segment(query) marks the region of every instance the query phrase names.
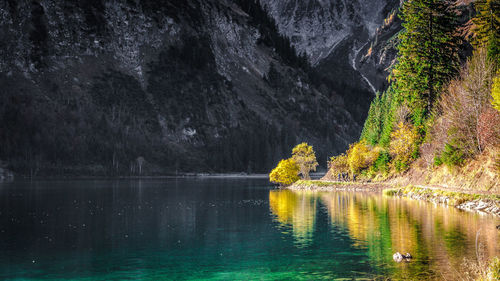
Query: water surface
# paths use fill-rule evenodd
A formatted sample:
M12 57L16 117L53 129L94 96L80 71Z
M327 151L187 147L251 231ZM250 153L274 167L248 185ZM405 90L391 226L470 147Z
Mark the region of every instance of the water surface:
M221 179L111 180L45 181L0 183L0 279L38 279L113 280L132 279L155 280L300 280L363 279L384 278L416 280L449 278L461 270L464 258L475 259L477 254L481 257L500 255L500 232L494 228L500 221L495 217L464 212L456 209L407 199L385 197L378 193L328 192L296 192L272 189L265 179ZM410 253L416 258L408 263L397 264L392 261L392 254L397 251ZM479 239L476 247L476 235Z

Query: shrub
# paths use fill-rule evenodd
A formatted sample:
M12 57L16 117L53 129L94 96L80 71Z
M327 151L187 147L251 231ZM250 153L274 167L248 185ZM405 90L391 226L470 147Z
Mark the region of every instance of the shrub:
M393 159L393 167L398 171L403 171L407 169L412 160L415 156L415 151L417 147L417 142L419 137L417 133L409 123L400 122L397 127L397 128L391 135L390 150L390 154Z
M336 156L331 157L329 163L329 168L331 175L335 175L345 173L349 171L348 157L347 154L343 153L343 154Z
M442 161L442 163L446 164L448 167L459 166L463 164L465 157L464 153L460 146L456 144L455 140L452 144L448 143L446 143L443 151L441 154L440 158Z
M447 91L443 93L439 102L439 110L443 113L441 117L445 121L446 128L441 129L441 133L446 133L447 143L451 139L459 139L463 150L467 157L476 155L485 149L481 144L480 140L481 130L485 131L485 127L478 127L491 116L484 115L481 117L483 113L488 112L491 107L491 99L492 93L491 88L493 81L493 74L494 67L492 61L488 58L485 49L478 49L472 56L458 79L451 81Z
M435 166L439 166L443 164L443 162L440 156L435 156L434 159L434 164Z
M500 112L490 107L484 110L479 116L477 121L478 141L479 145L483 150L487 147L495 146L499 143L500 139Z
M358 173L362 170L367 168L371 166L379 156L380 149L373 149L367 144L365 140L362 140L357 143L351 145L347 153L348 166L352 174Z
M290 159L285 159L280 161L276 168L272 170L269 176L271 182L277 184L281 186L286 186L290 185L299 180L298 174L299 172L299 167L294 159L288 158Z
M316 168L318 165L313 147L304 142L299 144L293 148L292 153L292 157L299 167L301 175L303 179L310 179L309 172L312 171L316 171Z

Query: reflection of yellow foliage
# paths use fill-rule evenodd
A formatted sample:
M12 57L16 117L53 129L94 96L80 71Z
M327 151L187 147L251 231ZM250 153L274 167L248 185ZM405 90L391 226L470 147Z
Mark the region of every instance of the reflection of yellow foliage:
M312 196L306 192L295 192L288 190L281 190L277 191L269 191L269 202L272 213L276 216L276 220L283 225L290 226L292 227L293 235L297 243L301 246L305 246L311 242L314 229L316 214L316 201L314 196Z
M472 214L465 214L460 211L413 200L386 197L365 193L333 192L331 193L322 193L321 201L326 205L332 225L345 229L353 240L353 246L362 249L366 249L371 261L375 263L387 263L392 262L392 254L397 251L404 253L409 252L418 260L441 260L428 266L436 272L447 272L447 265L459 266L463 259L463 255L469 253L474 254L474 244L476 232L480 228L486 256L494 256L500 250L499 237L492 221L492 226L485 226L486 221L480 219ZM401 267L395 274L394 279L400 279L420 273L418 267L413 268Z

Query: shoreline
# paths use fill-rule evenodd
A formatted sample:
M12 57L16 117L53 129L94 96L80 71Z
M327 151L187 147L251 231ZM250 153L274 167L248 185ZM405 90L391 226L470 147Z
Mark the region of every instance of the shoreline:
M344 182L317 180L299 180L299 181L285 188L296 191L342 191L365 192L379 192L387 196L405 197L414 200L419 200L437 204L441 204L454 207L466 211L492 215L496 217L500 217L500 195L494 194L484 194L474 193L473 189L470 192L454 191L443 189L409 185L405 187L398 187L391 183L355 182Z
M194 178L205 179L214 178L241 179L250 178L261 179L268 178L268 174L256 174L234 173L216 173L212 174L208 173L180 173L176 175L141 176L136 175L132 176L91 176L84 175L80 176L62 176L58 175L52 176L36 176L32 177L26 176L21 176L13 177L9 180L4 180L3 182L19 181L34 180L159 180L164 179L187 178Z

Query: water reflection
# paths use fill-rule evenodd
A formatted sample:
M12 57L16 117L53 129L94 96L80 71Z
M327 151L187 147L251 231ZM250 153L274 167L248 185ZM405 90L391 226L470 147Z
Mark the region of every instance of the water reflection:
M275 216L275 220L279 222L280 228L284 229L285 233L288 228L290 228L295 240L295 244L299 247L304 247L308 245L312 242L314 228L316 220L316 215L317 197L311 192L296 193L289 190L284 190L276 192L271 191L269 194L269 202L272 212Z
M278 191L270 191L269 195L271 212L279 223L278 227L289 226L293 231L293 237L300 246L305 246L312 241L319 210L326 209L332 232L338 235L347 234L353 247L364 251L373 267L382 269L381 274L388 274L397 279L414 278L423 279L441 277L458 272L464 258L475 259L477 250L487 258L500 254L500 234L495 227L500 221L494 217L464 212L454 208L436 205L419 201L383 196L377 193L329 192L299 192L287 190ZM392 260L392 254L397 251L412 254L415 258L410 264L395 264ZM479 244L476 248L476 236L479 231Z

